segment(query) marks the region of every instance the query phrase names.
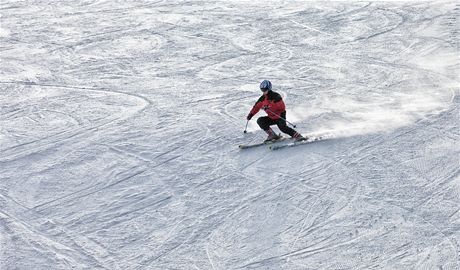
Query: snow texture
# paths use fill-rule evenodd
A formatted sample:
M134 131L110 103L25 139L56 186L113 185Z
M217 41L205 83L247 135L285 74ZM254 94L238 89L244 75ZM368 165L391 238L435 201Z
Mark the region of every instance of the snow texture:
M154 1L138 0L20 1L2 0L0 4L0 269L452 269L460 269L460 105L459 6L455 1L396 2L234 1ZM288 106L287 118L304 134L333 133L334 139L278 151L263 147L241 151L238 144L262 141L265 136L253 119L244 135L245 117L260 94L258 83L269 78Z

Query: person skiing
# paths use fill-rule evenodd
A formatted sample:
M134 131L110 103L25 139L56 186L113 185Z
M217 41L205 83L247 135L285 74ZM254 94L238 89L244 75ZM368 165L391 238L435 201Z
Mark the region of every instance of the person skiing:
M284 133L288 134L297 141L305 140L307 139L295 130L287 126L286 121L286 111L284 102L280 94L276 92L272 91L272 83L268 80L263 80L260 84L260 88L263 94L257 101L247 116L248 122L256 114L262 109L267 113L267 116L260 117L257 119L257 123L261 129L265 131L269 135L265 141L266 142L279 140L281 136L277 134L272 130L270 126L277 125L280 130Z

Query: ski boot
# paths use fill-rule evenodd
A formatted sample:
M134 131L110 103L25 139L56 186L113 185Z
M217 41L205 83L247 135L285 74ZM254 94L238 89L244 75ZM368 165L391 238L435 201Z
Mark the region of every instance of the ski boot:
M271 142L281 139L282 137L274 132L270 127L267 131L265 131L268 135L267 139L264 142L264 143Z
M307 140L308 140L308 137L305 136L305 137L300 134L301 133L295 132L293 136L292 137L295 141L296 142Z

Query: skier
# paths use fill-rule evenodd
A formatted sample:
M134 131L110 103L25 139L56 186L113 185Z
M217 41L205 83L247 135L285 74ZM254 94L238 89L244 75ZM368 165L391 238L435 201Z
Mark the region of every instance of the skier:
M261 117L256 120L261 129L265 131L268 135L267 139L264 141L267 142L279 140L282 137L276 133L269 127L276 124L281 131L289 135L297 141L305 140L308 139L304 137L299 133L293 129L287 126L286 121L286 112L285 105L280 94L276 92L272 91L272 83L268 80L263 80L260 85L260 88L263 94L257 101L247 116L248 122L256 114L262 109L267 113L267 116Z

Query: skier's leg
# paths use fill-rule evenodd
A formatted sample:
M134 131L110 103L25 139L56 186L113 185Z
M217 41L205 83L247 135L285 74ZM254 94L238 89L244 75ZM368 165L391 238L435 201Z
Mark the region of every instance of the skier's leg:
M281 116L283 118L278 119L276 123L279 128L282 132L287 134L289 135L293 138L297 140L307 139L295 130L289 127L286 122L285 120L286 118L286 113L282 113Z
M276 124L276 122L268 117L266 116L264 117L262 117L258 118L257 122L260 128L264 130L268 135L266 141L276 140L280 138L280 136L275 133L270 127L272 125Z
M270 129L270 125L272 125L273 124L271 119L267 116L263 116L265 117L260 117L257 119L257 123L262 130L266 131Z
M276 125L277 123L278 128L284 133L290 135L292 137L294 137L294 135L296 132L295 130L287 126L286 121L282 119L278 119Z
M276 120L276 124L278 127L282 132L287 134L293 137L296 132L295 130L287 126L286 120L286 112L282 112L280 116L282 117Z

